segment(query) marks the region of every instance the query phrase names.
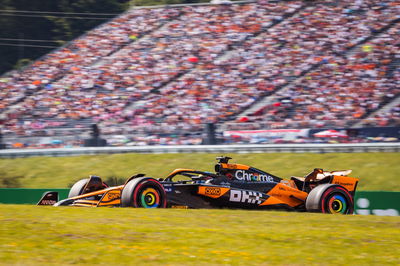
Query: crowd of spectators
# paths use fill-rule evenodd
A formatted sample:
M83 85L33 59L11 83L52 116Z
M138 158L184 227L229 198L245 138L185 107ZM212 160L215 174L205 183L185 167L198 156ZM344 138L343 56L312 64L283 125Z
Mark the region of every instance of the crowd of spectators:
M50 53L32 64L21 71L14 71L1 78L0 83L0 111L4 111L8 106L34 93L43 88L49 89L54 81L68 73L72 72L79 73L82 68L92 65L95 62L113 53L129 43L149 32L153 31L167 21L179 15L179 9L173 8L160 8L156 9L132 9L109 22L101 25L93 30L71 42L65 46Z
M287 3L270 3L266 2L258 4L254 3L241 5L221 5L186 7L179 9L180 16L148 34L143 38L92 65L82 66L70 72L60 79L48 85L38 93L24 100L12 115L19 117L29 118L42 117L64 119L79 119L93 117L100 121L114 119L130 103L140 99L151 91L186 71L193 69L199 61L204 62L211 61L222 52L227 50L229 46L257 33L301 6L301 2ZM116 125L121 122L116 120Z
M175 8L133 9L77 39L66 46L46 56L20 72L15 72L0 79L0 120L4 121L3 132L25 135L37 126L43 129L61 126L85 127L89 123L98 122L104 134L127 134L160 135L201 131L206 123L216 123L234 119L243 110L250 107L262 97L275 93L277 100L249 117L230 124L232 128L266 127L275 128L346 126L354 120L361 119L399 94L399 70L388 70L394 59L398 58L398 25L394 26L378 38L361 45L356 52L347 51L399 20L399 4L395 0L375 1L371 0L343 1L330 0L307 4L301 1L261 1L243 4L191 6ZM181 138L158 138L169 144L181 140L185 142L199 139L185 136ZM294 80L288 89L280 89Z
M326 6L326 2L308 7L274 27L244 42L223 60L218 59L211 62L199 63L195 69L181 78L164 86L156 93L152 93L144 97L143 103L126 115L128 122L140 118L135 125L137 129L144 128L148 132L162 132L199 130L203 123L219 121L228 119L242 110L249 107L258 99L264 95L273 92L281 86L286 84L294 78L300 76L314 65L336 58L340 54L365 39L378 30L388 25L396 19L398 9L395 5L378 3L375 7L370 0L359 4L357 12L351 10L354 1L344 1ZM107 123L107 127L113 126Z
M69 110L68 100L70 101L68 94L88 95L89 100L92 96L97 96L97 92L81 93L74 91L69 91L69 86L58 88L54 83L69 73L75 73L79 75L83 69L91 66L96 62L111 54L144 35L155 30L166 22L180 15L180 10L175 8L157 8L155 9L132 9L111 21L100 26L63 47L52 52L20 71L14 71L0 78L0 121L5 121L6 126L5 132L11 131L24 135L25 130L31 129L32 121L23 121L41 118L54 117L61 119L67 118L71 112L71 117L76 117L76 112ZM54 103L48 112L40 111L41 104L45 104ZM54 123L45 121L40 123L54 127ZM86 108L83 101L79 109L85 112ZM64 124L64 120L58 122Z
M400 73L399 66L391 64L400 58L400 41L398 37L400 33L400 25L397 24L380 36L364 44L344 57L338 56L329 58L326 63L295 82L288 89L283 89L274 94L273 102L261 108L245 119L239 120L240 128L249 123L256 128L285 128L350 127L382 106L400 95ZM383 126L394 125L398 119L395 112L388 114L377 115L368 119L370 124ZM230 124L231 129L235 128L235 124Z
M376 126L380 127L391 126L400 126L400 104L398 104L388 110L386 110L383 112L379 112L371 117L364 120L363 122L363 126L368 126L372 127Z

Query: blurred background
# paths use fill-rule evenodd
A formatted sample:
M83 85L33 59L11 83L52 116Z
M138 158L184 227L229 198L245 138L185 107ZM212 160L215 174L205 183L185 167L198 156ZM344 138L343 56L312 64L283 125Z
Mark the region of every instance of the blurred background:
M209 2L171 0L167 1L79 0L39 1L1 0L0 8L0 148L46 148L96 146L180 145L255 143L331 143L398 142L400 128L400 37L400 4L395 0L293 1L241 1L213 0Z

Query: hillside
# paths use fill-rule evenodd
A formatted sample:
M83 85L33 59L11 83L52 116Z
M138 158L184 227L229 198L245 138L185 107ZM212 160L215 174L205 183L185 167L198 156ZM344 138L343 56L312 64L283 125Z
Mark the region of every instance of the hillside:
M92 174L100 176L105 179L119 178L120 182L134 174L143 173L149 176L158 177L164 177L175 168L189 168L208 171L213 171L216 157L222 154L116 154L112 155L83 156L69 157L40 157L9 159L0 159L0 187L50 188L66 188L81 178L85 178ZM400 191L400 184L398 177L400 170L400 153L340 153L318 154L283 154L260 153L258 154L224 154L233 158L232 162L247 164L285 178L292 176L304 176L317 167L327 170L334 170L353 169L351 176L360 177L359 190L377 190Z

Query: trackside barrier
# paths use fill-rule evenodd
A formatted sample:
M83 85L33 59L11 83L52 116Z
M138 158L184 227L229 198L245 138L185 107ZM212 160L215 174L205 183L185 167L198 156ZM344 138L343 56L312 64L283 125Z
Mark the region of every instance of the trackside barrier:
M400 216L400 192L371 191L362 191L356 192L355 199L355 214L366 215L393 216Z
M355 213L362 215L398 216L400 215L400 192L370 191L362 191L356 192L355 201ZM55 191L59 192L59 199L63 199L67 197L69 189L38 189L0 188L0 204L36 204L45 191Z
M45 192L50 191L54 191L59 192L59 199L63 199L67 198L70 189L39 189L17 188L0 188L0 204L37 204L40 199Z
M181 145L159 146L135 146L113 147L90 147L68 148L40 149L10 149L0 150L0 158L10 158L40 156L53 156L58 157L84 155L106 154L129 153L218 153L222 154L227 153L329 153L338 152L349 153L372 152L400 152L400 142L394 143L367 143L345 144L263 144L229 145Z

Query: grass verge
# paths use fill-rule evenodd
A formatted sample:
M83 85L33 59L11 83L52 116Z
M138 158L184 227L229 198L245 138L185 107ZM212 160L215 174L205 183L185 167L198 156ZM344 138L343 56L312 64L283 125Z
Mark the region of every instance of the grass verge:
M200 210L99 208L47 207L12 205L0 205L0 264L48 264L52 265L67 264L108 264L153 265L157 264L170 265L212 265L223 264L238 265L289 264L304 265L309 264L344 265L352 264L361 265L371 264L375 265L388 264L398 265L400 261L398 254L400 247L400 221L398 217L360 216L339 216L319 214L232 210Z

